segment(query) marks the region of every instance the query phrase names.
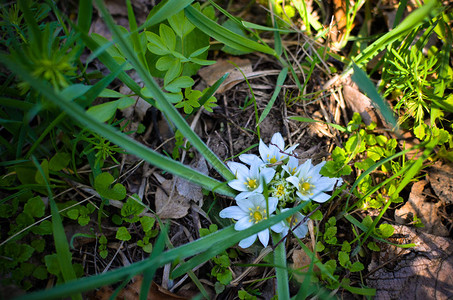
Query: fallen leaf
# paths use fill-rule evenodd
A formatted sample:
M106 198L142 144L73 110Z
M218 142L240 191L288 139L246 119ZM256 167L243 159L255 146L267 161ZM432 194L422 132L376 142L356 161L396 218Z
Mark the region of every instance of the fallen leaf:
M448 204L453 204L453 166L450 164L443 164L440 160L431 167L428 173L428 179L435 193L443 203Z
M420 219L424 226L425 227L419 227L418 230L440 236L448 236L450 231L443 225L439 216L439 208L442 204L441 202L435 203L427 201L426 197L423 193L424 188L428 182L423 180L415 183L412 187L408 200L404 206L395 211L395 221L400 224L407 224L413 221L415 216Z
M378 118L370 98L369 98L359 91L358 87L355 84L351 85L344 84L343 89L343 93L344 99L347 104L353 112L358 112L362 118L363 122L368 126L371 122L378 123Z
M405 226L395 226L395 236L403 236L403 240L391 241L398 243L416 243L415 247L408 249L404 249L383 243L379 243L382 251L378 253L374 253L369 268L370 274L366 281L368 286L376 289L375 299L435 299L440 300L447 299L451 299L453 292L453 252L453 244L450 238L437 236L422 232L419 232L412 228ZM388 258L393 255L393 259Z
M222 93L230 89L235 85L245 80L244 74L248 79L252 72L252 68L251 61L247 59L241 59L236 57L232 57L228 60L220 59L214 64L210 66L200 69L199 74L201 78L205 80L208 85L211 86L226 73L230 73L226 80L222 84L218 89L216 93ZM235 64L240 68L244 75L240 72L230 61Z
M151 284L146 300L184 300L190 298L182 297L170 292L157 284L153 281ZM126 299L130 300L139 299L141 287L143 280L143 276L135 276L131 281L125 288L120 291L116 299ZM113 287L107 286L100 289L93 294L89 296L89 299L104 300L110 299L114 291Z
M153 174L156 178L161 184L156 190L155 199L156 213L159 217L164 219L168 218L177 219L181 218L187 215L190 206L189 201L191 200L181 195L180 195L176 188L175 184L173 180L167 180L157 174Z
M296 279L299 283L302 283L305 277L306 276L300 273L304 273L308 272L311 261L311 259L306 253L303 249L293 250L292 260L293 260L292 268L295 270L294 275ZM314 264L313 269L315 273L319 272L319 268L315 265ZM306 246L310 248L310 246L306 244Z

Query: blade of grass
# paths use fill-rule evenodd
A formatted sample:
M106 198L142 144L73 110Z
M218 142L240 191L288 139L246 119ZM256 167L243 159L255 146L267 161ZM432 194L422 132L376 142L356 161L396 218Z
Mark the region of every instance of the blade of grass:
M188 5L185 9L186 16L192 24L205 33L215 39L235 49L246 52L256 51L272 55L277 56L276 52L271 48L269 46L260 44L235 33L221 26L207 17L196 9Z
M164 113L174 124L187 139L205 158L226 180L230 180L234 179L234 176L226 166L206 145L196 134L190 127L179 113L169 101L167 100L165 95L153 78L152 78L147 70L141 65L139 60L130 46L124 39L101 0L96 0L97 5L102 14L105 21L118 43L122 48L130 62L135 68L137 72L143 80L146 86L156 100L160 108Z
M41 166L37 160L33 155L31 158L38 171L41 175L45 183L47 191L51 209L52 219L52 229L57 257L60 268L64 281L67 282L76 280L76 275L72 263L72 256L69 249L69 245L66 237L65 230L62 223L61 217L59 213L55 202L46 176ZM82 299L81 293L70 296L74 299Z
M368 77L366 73L362 70L353 62L353 67L354 73L351 77L353 81L357 84L360 89L367 94L377 107L385 119L387 123L391 124L394 129L397 129L397 121L394 116L393 111L389 106L382 98L379 94L375 86Z
M81 0L79 1L79 5L78 18L77 23L81 31L87 34L88 34L89 30L91 26L92 16L92 12L93 8L91 0Z
M311 123L315 123L319 122L330 126L342 132L347 132L347 129L344 127L340 125L336 124L313 119L297 116L292 116L287 118L297 121Z
M256 125L257 127L264 120L269 113L274 104L274 103L280 92L283 84L287 77L288 72L288 68L286 67L282 69L282 70L278 76L276 84L276 87L271 97L271 98L263 111Z

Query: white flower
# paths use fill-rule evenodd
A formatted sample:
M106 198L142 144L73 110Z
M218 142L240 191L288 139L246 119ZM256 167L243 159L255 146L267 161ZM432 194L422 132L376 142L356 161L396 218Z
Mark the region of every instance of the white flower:
M248 168L242 164L234 162L227 162L228 166L232 171L236 178L232 180L227 184L234 189L241 192L235 198L236 200L243 199L255 193L263 193L263 184L268 184L272 179L275 173L275 170L268 168L260 168L260 163L256 161Z
M302 222L305 217L305 216L298 212L296 212L296 213L285 220L283 221L284 227L283 231L281 233L282 237L285 237L288 233L290 229L290 227L294 235L300 239L306 236L308 229L307 223L305 222L297 226L300 222ZM282 213L289 209L287 208L281 210Z
M296 157L292 157L292 155L289 159L287 164L282 167L283 169L284 170L291 176L295 175L296 171L297 173L297 168L299 165L298 159Z
M304 201L312 200L321 203L323 203L330 199L330 195L323 193L327 191L332 191L335 185L340 186L343 182L341 178L330 178L319 175L320 170L325 163L325 161L315 166L311 165L311 160L309 159L303 164L299 166L297 170L295 175L287 178L287 181L291 183L296 187L297 191L296 193L299 198Z
M259 147L260 156L264 163L269 164L274 164L278 162L283 160L288 157L288 154L291 154L294 149L299 145L297 144L285 150L285 144L283 138L281 134L277 132L272 137L270 145L266 146L262 140L260 140Z
M292 151L299 145L297 144L285 150L285 144L283 138L281 134L277 132L273 136L269 145L270 146L266 146L260 138L259 147L260 158L256 155L252 154L243 154L239 156L239 159L246 164L251 165L258 162L262 165L269 164L274 164L287 158L288 154L292 154Z
M273 197L269 197L268 202L269 206L266 210L266 200L262 194L254 194L249 197L244 199L240 199L236 201L238 206L232 206L224 209L218 214L223 218L232 218L237 220L234 229L239 231L244 230L261 221L267 219L267 214L271 215L276 209L278 203L278 199ZM240 241L239 246L243 248L247 248L253 244L258 236L261 243L266 247L269 241L269 230L266 229ZM270 228L277 233L281 232L285 229L281 221Z

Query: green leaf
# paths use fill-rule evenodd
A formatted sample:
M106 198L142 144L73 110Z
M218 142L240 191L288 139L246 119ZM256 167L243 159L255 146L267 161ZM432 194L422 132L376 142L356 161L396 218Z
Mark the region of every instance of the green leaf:
M118 228L116 235L117 240L128 241L131 239L131 236L126 227L122 226L123 227Z
M39 266L34 270L32 276L40 280L43 280L47 278L48 277L48 273L46 267L41 265L42 266Z
M68 166L69 163L71 158L70 154L65 152L58 152L50 159L49 164L49 170L56 172L60 171Z
M160 36L163 43L169 50L175 50L176 42L176 37L174 31L168 26L164 24L160 24L159 31Z
M117 200L123 200L126 196L126 189L123 185L119 183L115 184L111 189L110 186L114 181L113 175L105 172L98 175L95 179L94 187L99 194L103 197L108 199Z
M341 251L338 253L338 257L340 265L346 268L347 265L350 259L349 258L349 254L345 252Z
M186 18L183 10L181 10L181 11L175 14L168 18L168 21L170 25L177 35L181 38L182 38L192 31L195 27L191 22Z
M361 262L357 261L353 263L349 269L352 272L358 272L363 270L364 269L364 265Z
M368 248L373 251L378 252L381 250L379 246L374 242L369 242L367 245Z
M124 97L118 100L108 102L91 107L87 110L87 114L95 118L101 122L105 122L110 119L115 115L117 109L123 109L132 105L136 102L134 99L128 97Z
M148 216L143 216L140 218L140 222L142 226L143 231L146 232L150 231L154 225L155 221L155 218Z
M72 209L71 209L67 211L67 215L70 219L75 220L79 217L79 210L78 208L74 208Z
M175 60L173 57L167 55L159 58L156 63L156 68L161 71L165 71L170 69L172 66Z
M148 50L153 53L159 55L165 55L170 53L170 52L164 43L160 36L152 32L146 31L146 37L149 43L147 45Z
M225 44L226 45L238 50L248 52L259 51L267 54L276 55L275 51L267 45L263 45L237 34L221 26L204 15L196 9L191 6L187 6L185 9L186 16L190 21L193 24L199 29L215 39Z
M126 203L125 203L121 209L121 215L124 217L137 216L144 210L144 206L141 203L137 195L135 194L128 198Z
M45 247L45 243L46 243L44 239L35 239L31 241L31 245L38 253L42 253Z
M43 201L40 196L38 196L28 200L24 207L24 212L33 217L41 218L44 214L45 209L45 205Z
M342 245L341 251L343 251L347 253L349 253L351 250L351 246L349 242L348 241L344 241Z
M182 76L178 78L177 78L164 87L164 88L170 92L175 93L180 92L182 88L188 88L193 86L194 82L195 81L191 78L187 76Z
M394 227L392 225L383 223L379 226L380 227L376 229L376 233L380 236L384 238L388 238L393 235L394 231Z
M60 273L60 266L58 261L57 254L49 254L51 255L47 255L44 257L46 268L47 266L47 270L50 274L57 275Z
M145 243L142 247L143 251L149 254L150 253L151 253L153 249L153 245L150 243L146 244Z

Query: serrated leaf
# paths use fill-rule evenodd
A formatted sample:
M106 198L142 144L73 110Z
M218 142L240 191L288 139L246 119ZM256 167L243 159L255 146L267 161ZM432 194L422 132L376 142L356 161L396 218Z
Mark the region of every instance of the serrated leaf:
M126 227L123 226L119 228L118 229L116 234L116 238L119 240L123 241L127 241L131 239L131 236Z
M95 178L95 182L94 186L97 192L103 197L108 199L117 200L123 200L126 196L126 188L122 184L118 183L111 187L110 187L114 180L113 176L110 174L105 172L100 174Z
M351 246L349 242L348 241L344 241L342 245L341 251L343 251L347 253L349 253L351 250Z

